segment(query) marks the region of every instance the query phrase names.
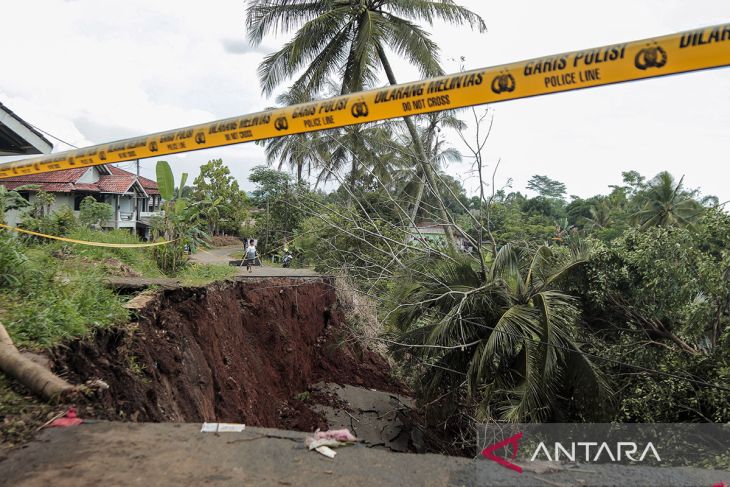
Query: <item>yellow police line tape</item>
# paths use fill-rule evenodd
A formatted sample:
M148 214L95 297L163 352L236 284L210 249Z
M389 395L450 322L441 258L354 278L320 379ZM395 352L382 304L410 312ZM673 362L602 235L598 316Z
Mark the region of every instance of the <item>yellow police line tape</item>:
M70 151L0 164L0 178L118 162L253 141L419 114L611 84L730 65L730 23L665 36L572 52L355 93L314 102L295 105Z
M141 248L165 245L175 241L176 240L166 241L162 241L151 243L132 244L118 243L109 243L85 241L50 235L10 226L4 224L0 224L0 228L4 228L9 230L34 236L66 242L76 244L99 247L118 248Z

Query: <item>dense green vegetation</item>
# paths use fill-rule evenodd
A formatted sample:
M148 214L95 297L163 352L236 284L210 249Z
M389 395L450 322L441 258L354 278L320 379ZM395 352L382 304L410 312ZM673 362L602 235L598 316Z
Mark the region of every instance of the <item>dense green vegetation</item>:
M569 196L565 184L541 173L530 178L525 193L495 186L494 171L482 161L492 122L490 111L474 109L330 130L263 141L268 163L293 174L258 165L248 175L255 188L247 197L220 159L206 163L190 188L185 174L177 186L167 163L158 163L158 176L165 212L154 223L155 236L173 242L150 251L73 247L0 232L0 317L20 343L42 347L126 319L119 298L99 284L102 276L126 266L145 276L176 275L196 284L228 276L231 268L189 265L185 248L194 250L211 234L230 233L259 239L259 253L268 257L288 247L295 251L295 263L342 277L376 306L379 337L366 337L387 344L401 371L436 418L460 417L483 421L624 421L629 422L730 421L730 217L716 197L704 196L667 172L647 176L635 171L623 172L623 183L589 198ZM328 94L349 93L396 80L387 56L392 52L408 60L425 75L442 73L437 48L422 25L438 20L483 30L482 19L451 1L293 2L258 0L248 2L247 23L254 44L273 33L292 33L294 37L265 59L259 70L263 91L269 94L291 79L293 85L276 100L281 104L311 101ZM80 226L70 209L50 213L52 195L39 193L22 224L27 228L86 240L137 241L126 233L94 231L109 210L86 201ZM469 194L449 173L448 163L469 159L480 184L476 194ZM16 192L0 190L0 211L25 206ZM441 231L425 234L428 225Z
M44 347L55 345L64 339L86 335L94 328L126 322L127 315L120 298L112 291L103 285L101 281L105 273L103 266L123 262L121 255L116 257L120 260L112 262L110 257L94 262L89 255L74 254L72 250L60 244L32 244L6 231L0 231L0 273L4 281L0 295L1 320L17 344Z
M197 285L231 277L237 270L229 266L189 264L186 247L193 249L206 242L206 216L210 216L209 197L190 198L182 195L180 190L175 190L170 167L161 162L160 190L166 195L165 212L153 222L155 235L173 241L168 245L150 248L113 248L79 245L20 234L0 229L0 319L18 345L39 348L52 347L67 339L85 336L99 328L125 323L128 318L123 299L102 282L108 276L154 278L172 276L184 284ZM40 202L30 205L16 192L0 187L4 211L26 209L20 227L53 235L84 241L123 244L138 244L141 239L126 230L103 231L98 229L102 221L109 220L112 208L89 197L82 201L78 219L68 206L50 212L52 194L41 195ZM201 178L208 176L210 167L220 167L220 162L213 161L201 171ZM246 197L239 199L238 214L246 211Z
M314 192L300 185L297 194L285 194L289 202L295 199L298 211L283 218L284 207L275 206L281 234L293 237L299 260L327 273L345 274L378 305L383 336L426 403L439 398L447 411L455 407L478 419L590 421L730 421L728 348L730 343L730 216L711 199L703 199L664 172L647 181L634 172L624 174L625 183L605 195L567 200L559 183L543 176L532 180L549 184L533 198L519 193L496 194L490 203L468 198L460 187L455 197L464 206L448 210L474 245L469 252L452 251L439 239L421 241L411 228L407 212L399 210L397 182L380 190ZM289 181L285 173L266 180ZM670 186L673 194L668 198L660 189Z
M730 218L716 197L704 197L665 171L648 180L636 170L623 173L623 183L591 198L568 197L566 185L541 173L528 181L527 194L495 186L494 167L487 167L482 158L493 120L490 110L470 109L263 141L269 164L294 171L295 181L284 173L258 167L252 174L256 223L254 231L268 248L293 239L299 264L313 264L318 270L344 276L377 305L382 335L424 402L449 417L454 411L479 420L560 421L729 421ZM265 94L290 80L293 86L276 100L282 104L315 100L326 95L352 92L396 80L387 55L391 51L407 59L425 75L441 73L437 47L422 26L435 20L482 29L482 19L450 0L335 3L315 1L304 5L272 0L254 0L247 10L248 37L256 44L269 34L292 34L280 50L267 56L258 69ZM459 182L446 173L448 162L469 159L480 184L478 194L467 195ZM424 235L418 224L440 225L441 233ZM329 194L316 190L323 181L336 186ZM316 179L314 188L307 187L305 174ZM446 142L461 139L460 151Z

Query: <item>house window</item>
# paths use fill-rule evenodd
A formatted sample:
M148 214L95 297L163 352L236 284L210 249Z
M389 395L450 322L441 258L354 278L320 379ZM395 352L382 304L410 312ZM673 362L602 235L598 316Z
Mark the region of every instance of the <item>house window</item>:
M80 206L83 199L89 196L92 196L98 202L104 202L103 197L99 194L76 194L74 197L74 210L76 211L80 211Z

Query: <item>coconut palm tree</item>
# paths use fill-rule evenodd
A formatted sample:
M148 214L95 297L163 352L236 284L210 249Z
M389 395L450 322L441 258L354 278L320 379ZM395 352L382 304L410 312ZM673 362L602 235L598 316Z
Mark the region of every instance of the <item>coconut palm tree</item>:
M668 226L675 225L682 226L691 224L702 212L701 206L691 197L691 193L686 192L683 187L683 177L677 182L670 173L664 171L655 176L649 183L644 193L636 196L644 203L642 209L632 215L632 219L641 225L642 230L653 226Z
M607 227L612 223L611 210L608 204L604 201L600 201L590 206L589 211L591 217L585 218L585 227L589 230L602 229Z
M560 290L561 279L587 259L587 251L579 244L570 251L543 246L530 254L507 244L501 248L491 262L485 279L475 258L456 253L447 259L439 256L413 266L398 279L399 285L391 294L393 310L386 319L401 333L395 351L402 359L427 366L421 381L426 398L438 397L446 392L456 395L462 384L475 402L482 417L524 422L544 420L551 416L560 391L578 383L589 383L598 391L607 391L607 386L601 373L581 351L574 339L579 310L578 301Z
M450 162L458 162L462 161L462 155L458 149L449 146L447 141L441 135L441 129L446 128L457 130L463 130L467 127L464 122L454 115L454 111L447 111L428 114L424 119L428 122L423 126L417 127L431 165L434 171L438 173ZM404 166L409 170L410 175L400 179L406 182L402 193L410 196L413 201L410 212L411 221L416 223L417 217L423 198L423 193L425 186L425 178L419 164L415 164L417 170L412 172L413 162L418 160L417 156L412 149L408 150L408 144L405 140L402 145L407 151L407 160Z
M268 163L272 164L278 161L278 170L282 169L285 165L296 172L297 184L302 182L304 169L307 168L307 175L311 174L312 169L321 168L325 165L328 158L327 144L319 132L312 132L308 133L297 134L255 142L264 146ZM313 95L293 86L286 92L278 96L276 100L279 105L286 106L313 101Z
M249 38L253 45L258 45L267 34L297 30L293 38L278 51L267 56L259 68L263 91L269 94L283 82L304 70L292 87L314 93L331 75L338 74L342 80L340 90L342 94L358 91L375 84L378 78L379 68L383 69L390 84L398 84L386 53L386 47L415 65L424 77L444 74L438 60L438 47L416 22L427 22L430 26L435 19L458 25L468 24L482 32L486 29L484 22L477 14L448 0L251 0L247 12L247 23ZM414 123L406 116L405 121L426 180L432 189L436 186L427 155ZM447 212L442 208L444 222L451 221Z

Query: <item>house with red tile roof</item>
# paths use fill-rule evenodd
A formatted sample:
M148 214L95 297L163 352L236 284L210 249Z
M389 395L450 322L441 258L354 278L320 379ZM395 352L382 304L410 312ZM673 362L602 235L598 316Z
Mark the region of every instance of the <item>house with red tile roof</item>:
M36 193L41 190L51 193L56 197L50 210L55 211L65 205L72 209L78 216L81 202L86 196L93 196L97 201L110 204L114 210L114 218L101 225L105 228L126 228L144 237L149 237L150 219L160 210L161 198L156 182L111 165L70 169L38 174L14 176L0 179L0 185L18 191L32 203ZM23 215L12 211L6 217L9 225L16 225Z

